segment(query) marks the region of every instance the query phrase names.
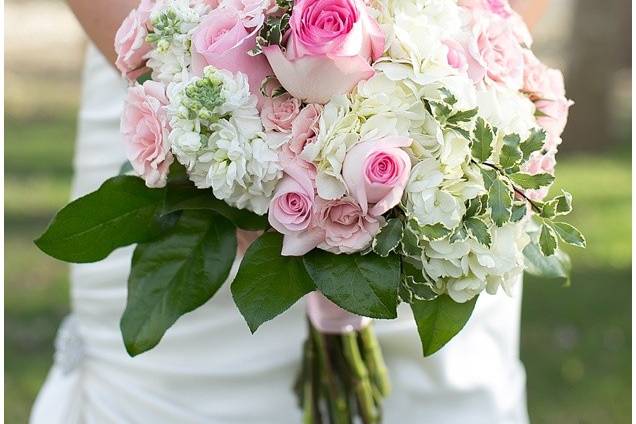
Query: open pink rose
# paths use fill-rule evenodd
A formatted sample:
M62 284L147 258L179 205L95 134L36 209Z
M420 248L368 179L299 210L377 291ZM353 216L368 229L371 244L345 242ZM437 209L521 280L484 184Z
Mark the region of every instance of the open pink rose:
M233 72L242 72L248 76L251 92L257 95L261 101L260 88L263 81L272 71L263 55L251 56L247 53L254 47L257 34L257 29L247 30L241 18L241 12L231 7L221 7L212 11L199 25L193 34L192 43L192 68L195 75L201 75L205 67L210 65Z
M325 239L318 247L336 254L344 253L349 254L357 252L367 248L379 230L381 225L381 217L376 218L365 213L360 205L352 197L345 197L340 199L328 201L318 199L320 204L319 227L325 231Z
M483 70L490 80L504 84L513 89L521 89L523 85L523 79L524 63L523 50L507 21L495 17L491 19L477 15L474 19L474 23L472 31L473 38L469 50L474 60L482 66Z
M152 188L165 186L169 167L173 163L173 158L168 140L169 131L167 114L165 108L168 103L165 91L165 87L161 84L153 81L147 81L142 85L137 85L129 88L121 121L121 131L123 135L126 153L127 157L135 172L145 180L147 186Z
M115 36L115 51L117 55L115 64L117 68L123 76L133 81L143 74L144 70L145 55L151 51L151 46L146 42L146 38L150 24L149 19L153 4L153 0L142 0L139 6L131 11L119 28Z
M307 144L311 144L315 139L319 130L319 122L322 111L322 106L315 104L309 104L301 110L292 123L291 130L291 139L289 143L289 148L295 155L299 155L304 149Z
M332 96L349 92L359 81L370 78L374 72L369 62L374 61L382 55L385 42L383 33L378 24L367 12L366 6L362 0L300 0L295 3L290 22L290 29L286 35L287 43L285 53L276 45L266 46L263 51L283 87L292 95L308 103L327 103Z
M549 99L536 101L535 105L538 111L537 122L541 127L545 129L548 134L548 138L560 136L564 132L568 117L569 109L573 102L564 97L561 97L553 100Z
M261 120L266 131L276 131L284 133L291 133L293 121L298 115L300 111L301 101L287 94L284 94L279 96L265 99L261 112Z
M343 165L343 176L346 184L351 194L362 207L363 212L367 213L367 204L372 205L368 212L371 216L380 216L399 203L408 180L411 167L411 162L407 153L400 147L407 147L412 143L408 137L393 136L385 138L363 142L356 145L347 153Z
M460 0L458 3L459 5L470 9L474 9L485 10L505 18L509 17L513 13L508 0Z
M324 232L316 226L316 219L315 190L310 174L307 170L293 164L287 164L284 170L286 175L278 184L273 197L270 203L268 219L273 228L284 235L283 247L281 254L285 256L301 256L315 248L323 240Z

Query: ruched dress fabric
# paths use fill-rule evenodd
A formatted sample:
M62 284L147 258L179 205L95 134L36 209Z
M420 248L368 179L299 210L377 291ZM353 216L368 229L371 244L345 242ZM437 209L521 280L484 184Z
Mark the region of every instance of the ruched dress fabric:
M119 423L186 424L293 424L302 422L292 387L301 357L301 345L307 331L303 300L252 335L233 304L227 282L215 297L201 308L180 318L155 349L131 359L126 353L119 330L119 320L125 306L127 281L133 247L117 250L100 263L71 265L72 313L63 323L58 334L54 364L33 408L31 424ZM429 358L422 357L416 328L409 307L401 305L398 320L374 322L391 375L393 391L385 403L384 423L489 424L526 423L525 372L519 360L519 332L521 287L519 283L512 298L501 292L495 296L484 294L478 301L475 312L464 330L441 351ZM116 174L125 160L118 128L126 85L100 54L91 46L87 55L75 158L74 199L94 190L106 179Z

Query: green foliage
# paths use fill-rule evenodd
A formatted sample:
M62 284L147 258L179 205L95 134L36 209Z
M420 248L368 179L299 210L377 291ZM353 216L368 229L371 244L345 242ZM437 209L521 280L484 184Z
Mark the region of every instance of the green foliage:
M527 161L533 152L541 150L544 144L546 136L545 130L541 129L533 128L530 133L529 137L521 143L520 148L523 154L523 160Z
M237 275L231 286L232 296L237 307L246 321L251 331L255 332L259 326L284 312L306 294L316 289L306 271L301 257L281 256L283 238L281 234L270 232L264 234L249 247L243 259Z
M230 221L239 228L246 230L265 230L269 225L266 216L260 216L247 210L234 208L223 201L216 198L210 189L203 190L196 188L192 182L187 179L184 167L176 163L171 168L170 174L171 176L168 182L165 202L162 214L168 214L176 211L187 210L211 210L221 215Z
M509 134L504 136L499 161L500 166L504 169L512 168L518 165L524 156L520 147L520 138L518 134Z
M401 220L397 218L392 218L387 221L385 225L373 240L373 251L382 257L386 257L398 247L402 239L403 231L403 225Z
M433 300L427 301L415 301L411 305L416 322L424 356L430 356L442 348L447 343L463 328L473 312L478 297L476 297L465 303L458 303L453 300L447 295L441 295Z
M561 280L566 286L569 282L571 268L571 264L569 256L561 250L557 249L553 255L547 256L543 254L538 244L531 243L525 247L523 251L525 259L526 273L539 277L547 279L554 279Z
M305 266L315 285L326 297L342 308L356 314L372 318L387 319L397 318L396 308L398 303L398 288L400 281L400 260L398 256L392 255L382 257L372 253L367 254L337 255L316 249L304 257Z
M447 124L457 124L463 122L469 122L477 115L478 109L474 108L469 110L459 111L451 115L447 119Z
M488 193L488 203L491 213L491 217L494 223L499 227L510 221L511 216L512 198L511 193L507 185L498 178L493 181Z
M464 224L470 233L471 236L481 244L490 247L492 242L492 238L488 227L484 221L478 218L472 217L465 220Z
M117 248L151 240L173 225L176 217L172 215L162 217L161 213L164 196L163 190L147 188L141 179L133 176L118 176L105 181L98 190L70 203L58 212L43 235L34 242L40 249L51 256L64 261L78 263L95 262L104 258Z
M512 182L524 189L538 189L550 185L554 180L554 176L547 173L543 173L531 175L526 173L518 172L519 173L514 173L508 176L512 181Z
M567 223L563 222L549 222L548 225L555 231L558 236L560 240L573 246L585 248L586 244L585 238L578 229Z
M225 219L209 212L189 211L183 214L174 228L159 239L155 241L138 245L133 256L132 267L128 282L128 296L126 308L121 320L121 329L126 349L132 357L152 348L159 343L165 332L184 314L194 310L205 303L216 293L228 276L234 260L237 244L234 227Z
M475 127L473 133L473 137L471 151L473 158L481 162L485 162L491 156L493 148L494 133L492 127L480 117L477 118Z
M438 295L435 291L432 283L425 278L422 268L422 263L418 260L410 260L407 258L402 258L402 269L401 280L399 290L399 296L402 301L408 303L412 303L419 300L434 300Z
M555 235L553 230L548 225L544 224L541 227L539 238L539 244L541 252L546 256L550 256L553 255L557 248L557 239Z
M415 226L418 236L426 240L431 241L439 240L451 234L451 230L450 230L440 223L429 225L420 225L412 221L411 225Z

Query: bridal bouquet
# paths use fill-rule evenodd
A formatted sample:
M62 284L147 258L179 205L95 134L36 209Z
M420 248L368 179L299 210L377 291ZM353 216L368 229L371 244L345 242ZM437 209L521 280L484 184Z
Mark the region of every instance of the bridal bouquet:
M525 272L568 280L569 259L558 247L560 242L585 247L583 235L561 219L571 211L572 196L565 191L546 199L554 177L555 157L571 103L565 96L561 72L544 66L531 52L532 40L522 19L502 0L145 0L125 20L116 37L117 66L130 83L120 126L129 163L94 192L65 206L36 243L48 255L70 262L95 262L122 246L137 244L128 283L128 302L120 324L126 348L132 356L153 348L176 319L207 302L228 278L238 253L241 265L230 287L235 303L252 332L306 296L309 331L297 387L306 422L350 423L357 415L367 424L381 420L381 401L391 386L370 319L396 319L399 303L410 304L425 356L435 353L464 327L479 296L509 291Z

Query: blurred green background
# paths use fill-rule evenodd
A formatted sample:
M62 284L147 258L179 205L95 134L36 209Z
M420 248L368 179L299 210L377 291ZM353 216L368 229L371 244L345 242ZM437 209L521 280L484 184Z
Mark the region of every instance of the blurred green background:
M586 66L593 54L623 41L630 28L614 31L612 40L605 30L591 31L582 47L570 36L584 16L605 22L628 13L629 1L563 0L553 2L548 14L536 30L536 50L546 61L567 70L568 94L576 100L557 169L558 183L575 194L575 212L571 219L588 236L588 249L572 251L574 272L571 288L564 288L554 282L526 278L521 338L522 358L527 368L529 412L533 423L628 423L631 415L631 57L617 52L604 69L589 70L583 82L576 70ZM72 159L79 94L81 55L85 44L81 31L61 1L10 1L6 2L5 52L5 422L27 423L30 408L53 360L53 341L58 324L69 310L68 267L38 252L32 242L58 208L67 203L72 173ZM604 77L595 79L594 72Z

